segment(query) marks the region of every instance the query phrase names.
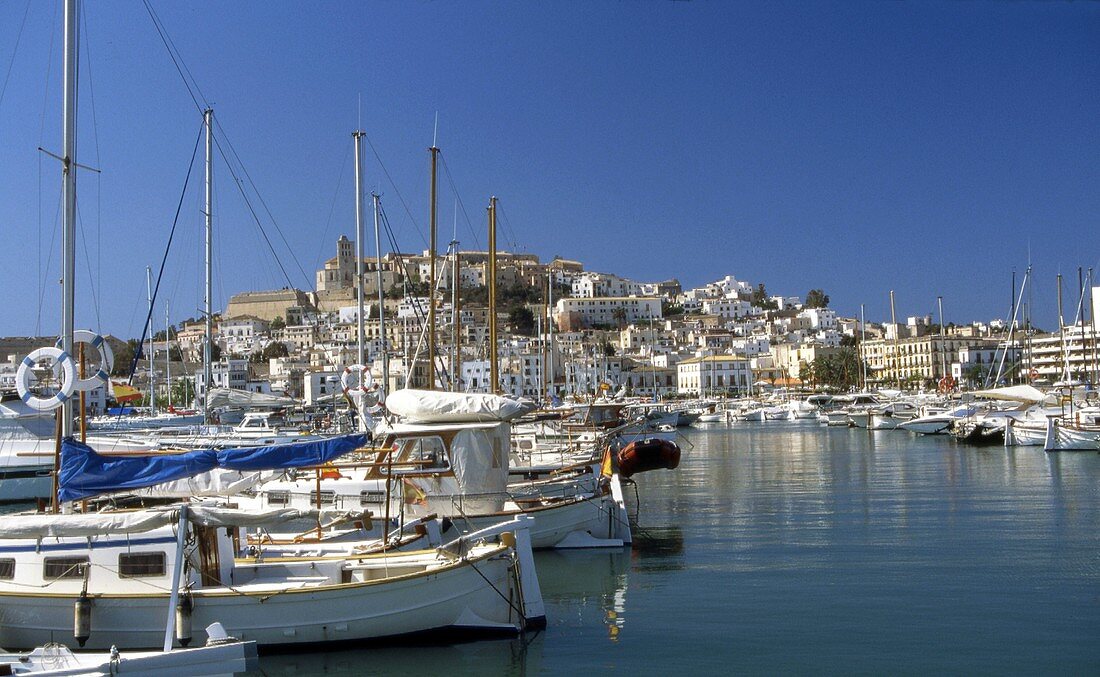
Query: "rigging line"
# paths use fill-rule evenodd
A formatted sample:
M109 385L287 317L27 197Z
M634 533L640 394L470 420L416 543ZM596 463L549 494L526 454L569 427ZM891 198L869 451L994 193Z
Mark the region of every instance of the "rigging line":
M39 152L38 165L39 169L38 178L38 278L39 282L38 299L38 309L35 328L35 335L41 334L41 317L45 288L45 278L48 273L49 259L44 267L42 261L41 237L42 225L42 165L41 156ZM43 99L40 116L39 147L44 145L46 110L49 99L50 86L49 87L54 57L54 42L57 29L57 16L61 3L55 3L51 22L50 39L48 51L47 69L43 89ZM53 249L53 238L49 247ZM56 232L52 237L56 237Z
M166 31L162 26L159 17L152 8L148 0L143 0L143 3L151 19L158 34L161 39L195 106L200 112L205 108L200 104L199 99L200 97L205 103L205 99L200 90L197 98L188 79L190 72L185 63L181 68L182 57L178 59L175 52L175 47L170 38L166 35ZM196 81L194 84L194 90L198 90L198 85Z
M473 226L460 195L458 191L444 154L440 150L440 156L443 161L444 172L447 177L450 186L463 214L468 228L474 241L475 246L480 250L480 241Z
M404 208L405 212L416 229L426 250L429 248L428 242L420 225L412 214L410 209L401 192L382 160L369 135L364 132L363 136L367 141L374 155L387 179L395 191Z
M91 294L97 329L101 329L102 324L101 320L100 307L93 270L88 250L86 234L83 227L76 228L80 234L81 240L83 246L89 280L89 288ZM76 215L78 226L82 226L83 222L78 202Z
M127 384L132 385L139 358L142 352L146 334L151 324L156 301L164 271L186 195L190 177L194 168L195 160L204 129L200 124L193 151L169 235L159 268L142 333L138 348L135 350L129 374L127 378ZM154 359L151 354L148 359Z
M240 158L227 132L221 124L219 119L215 118L215 125L221 133L220 138L224 138L233 156L275 229L299 271L302 275L308 289L313 289L314 285L310 277L306 274L294 252L294 248L290 246L282 230L248 171L247 167Z
M500 202L498 202L498 207L504 222L512 236L511 243L513 251L518 251L519 247L517 238L507 215Z
M52 264L52 257L54 252L57 235L60 229L60 223L61 211L63 203L63 197L59 194L58 201L53 222L55 227L52 230L50 244L47 251L48 255L44 266L40 283L40 295L38 301L38 316L36 322L36 329L35 334L40 336L41 330L41 316L47 277L50 275L49 271Z
M321 260L333 217L347 163L348 158L354 145L353 141L345 144L345 151L338 175L337 181L324 231L320 239L320 243L315 261L314 270L321 270Z
M87 25L87 12L80 12L80 18L83 25L84 39L82 43L84 47L85 59L85 70L88 74L84 79L88 84L92 122L93 144L95 155L95 167L101 167L100 148L98 136L98 124L96 112L94 92L94 79L91 68L90 43L89 33ZM97 252L96 265L93 270L91 259L89 255L85 235L81 231L81 236L84 241L85 256L89 270L89 279L102 281L102 274L100 253L101 249L102 180L100 172L96 172L96 236ZM96 326L98 331L102 331L102 323L98 298L94 286L92 286L93 302L96 318Z
M219 137L215 136L214 141L222 158L250 213L256 226L260 232L284 278L290 287L294 286L288 274L272 244L244 188L244 185L237 174L220 144Z
M3 84L0 88L0 107L2 104L10 78L17 53L31 4L30 0L28 0L17 35L16 41L13 50L11 59L9 63Z

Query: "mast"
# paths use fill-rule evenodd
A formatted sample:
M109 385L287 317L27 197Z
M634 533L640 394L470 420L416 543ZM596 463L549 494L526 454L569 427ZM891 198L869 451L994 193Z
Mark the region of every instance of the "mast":
M488 305L490 380L490 393L496 394L499 389L499 370L497 350L496 284L496 206L497 200L496 196L491 196L488 211Z
M165 303L165 333L166 355L165 359L167 395L168 408L172 409L172 400L170 366L170 323L169 302L166 298Z
M356 250L357 306L357 364L364 365L366 361L364 343L365 323L364 312L364 245L362 185L361 144L362 130L356 130L353 134L354 141L355 163L354 169L355 187Z
M899 328L896 322L894 295L894 291L890 290L889 294L890 298L891 322L893 326L894 340L894 364L897 386L901 390L901 376L899 344Z
M427 355L429 366L427 389L434 390L435 384L435 330L436 262L437 222L437 164L439 149L434 144L429 149L431 155L430 188L430 204L429 223L430 227L429 248L429 298Z
M78 25L76 0L65 0L64 9L63 134L62 146L62 195L64 208L62 241L63 247L63 288L61 310L61 332L62 350L69 355L73 354L74 313L75 309L75 258L76 246L75 235L76 213L75 173L76 165L76 128L78 35L77 30ZM71 437L73 433L73 398L67 398L61 405L61 437Z
M376 275L378 291L379 313L379 337L382 354L383 370L382 376L383 388L388 391L390 386L389 381L389 361L387 340L385 326L384 295L382 256L380 245L379 215L380 211L380 196L376 193L372 193L374 212L374 230L376 250Z
M947 377L945 338L945 329L943 311L942 296L937 296L937 300L940 322L940 342L941 364L941 378Z
M552 268L548 276L547 289L547 316L548 338L548 370L547 370L549 386L549 391L546 396L552 399L554 388L554 359L553 326L554 324L552 315L553 303L552 297L553 281Z
M453 333L452 340L452 377L451 381L452 391L460 391L462 357L461 352L462 337L461 332L461 302L460 291L461 281L459 243L456 239L451 242L452 253L452 329Z
M1092 383L1096 384L1098 380L1097 349L1097 326L1096 299L1092 294L1092 290L1095 290L1095 281L1092 280L1092 270L1090 266L1088 277L1086 277L1086 285L1089 291L1089 304L1092 314L1092 322L1089 328L1092 340Z
M155 353L153 333L153 308L152 285L151 266L146 266L147 286L147 298L149 306L148 332L149 336L149 351L148 360L149 368L148 373L149 383L148 387L149 391L149 405L152 413L156 413L155 400L154 377L154 361Z
M1057 276L1057 302L1059 325L1059 329L1063 366L1062 380L1068 380L1068 358L1066 349L1064 317L1063 310L1063 279L1060 273Z
M1085 349L1085 320L1084 315L1085 311L1084 306L1084 286L1082 276L1082 267L1078 266L1078 273L1079 304L1078 313L1078 323L1080 328L1082 363L1080 371L1082 380L1087 379L1087 353Z
M204 111L205 141L205 283L204 305L205 325L203 352L204 393L203 400L203 413L204 423L210 424L210 393L212 386L212 343L213 339L212 300L212 257L213 235L212 210L212 134L213 110L208 108Z
M860 350L857 354L860 364L862 379L862 386L861 390L866 391L867 387L867 376L866 361L861 353L866 340L865 319L865 313L864 304L860 304Z

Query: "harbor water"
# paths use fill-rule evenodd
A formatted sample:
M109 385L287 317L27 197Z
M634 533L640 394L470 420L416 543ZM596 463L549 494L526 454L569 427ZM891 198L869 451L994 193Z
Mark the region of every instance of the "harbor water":
M529 637L426 647L397 647L263 657L264 674L573 674L592 669L630 674L704 673L985 674L1100 674L1100 455L1090 452L1047 453L1036 447L969 447L944 436L919 437L903 432L821 427L810 423L768 423L690 429L679 440L685 452L678 470L638 475L637 539L632 550L541 552L536 558L547 607L548 629Z

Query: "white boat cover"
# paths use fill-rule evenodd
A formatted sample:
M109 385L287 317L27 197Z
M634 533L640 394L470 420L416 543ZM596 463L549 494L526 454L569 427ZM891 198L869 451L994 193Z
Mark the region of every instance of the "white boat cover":
M213 388L210 393L209 407L214 408L230 406L247 407L279 407L294 406L300 403L296 399L287 397L227 388Z
M505 430L492 431L498 438L496 446L485 429L463 429L457 433L451 444L451 465L462 495L504 493L507 487L508 469L507 456L503 448L508 442L508 434L507 426L499 426Z
M390 412L399 416L412 423L434 423L511 421L535 409L535 403L529 400L481 393L458 393L409 389L403 389L390 394L386 401L386 406Z
M250 472L244 472L237 470L218 468L217 469L197 475L141 489L121 492L140 496L164 498L212 497L237 495L262 483L280 476L285 472L281 470Z
M969 393L976 397L999 400L1004 400L1020 402L1039 403L1047 399L1048 395L1042 391L1030 385L1025 384L975 391Z
M50 537L88 537L102 535L141 533L178 523L179 517L179 506L132 511L79 514L15 514L0 517L0 539L38 539ZM271 510L258 513L219 506L193 505L188 507L188 517L191 522L201 526L224 527L234 526L247 527L269 527L301 519L320 520L325 523L340 523L364 518L363 513L326 510L300 510L290 508Z

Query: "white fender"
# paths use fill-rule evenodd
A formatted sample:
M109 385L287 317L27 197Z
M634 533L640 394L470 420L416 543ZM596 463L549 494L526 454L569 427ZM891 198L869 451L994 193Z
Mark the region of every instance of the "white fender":
M38 411L49 411L59 407L72 396L75 388L75 364L70 355L59 348L46 347L33 350L19 365L16 377L17 390L20 397L29 407ZM44 398L35 396L30 389L35 376L33 370L39 361L52 359L54 363L52 367L55 376L61 371L62 384L60 389L51 397Z
M97 350L99 354L99 368L92 376L82 379L76 379L74 386L75 391L90 391L97 387L107 385L110 372L113 368L114 355L109 343L100 335L90 330L76 330L73 334L74 351L77 344L86 344ZM56 345L59 350L62 346L62 342L60 338Z

